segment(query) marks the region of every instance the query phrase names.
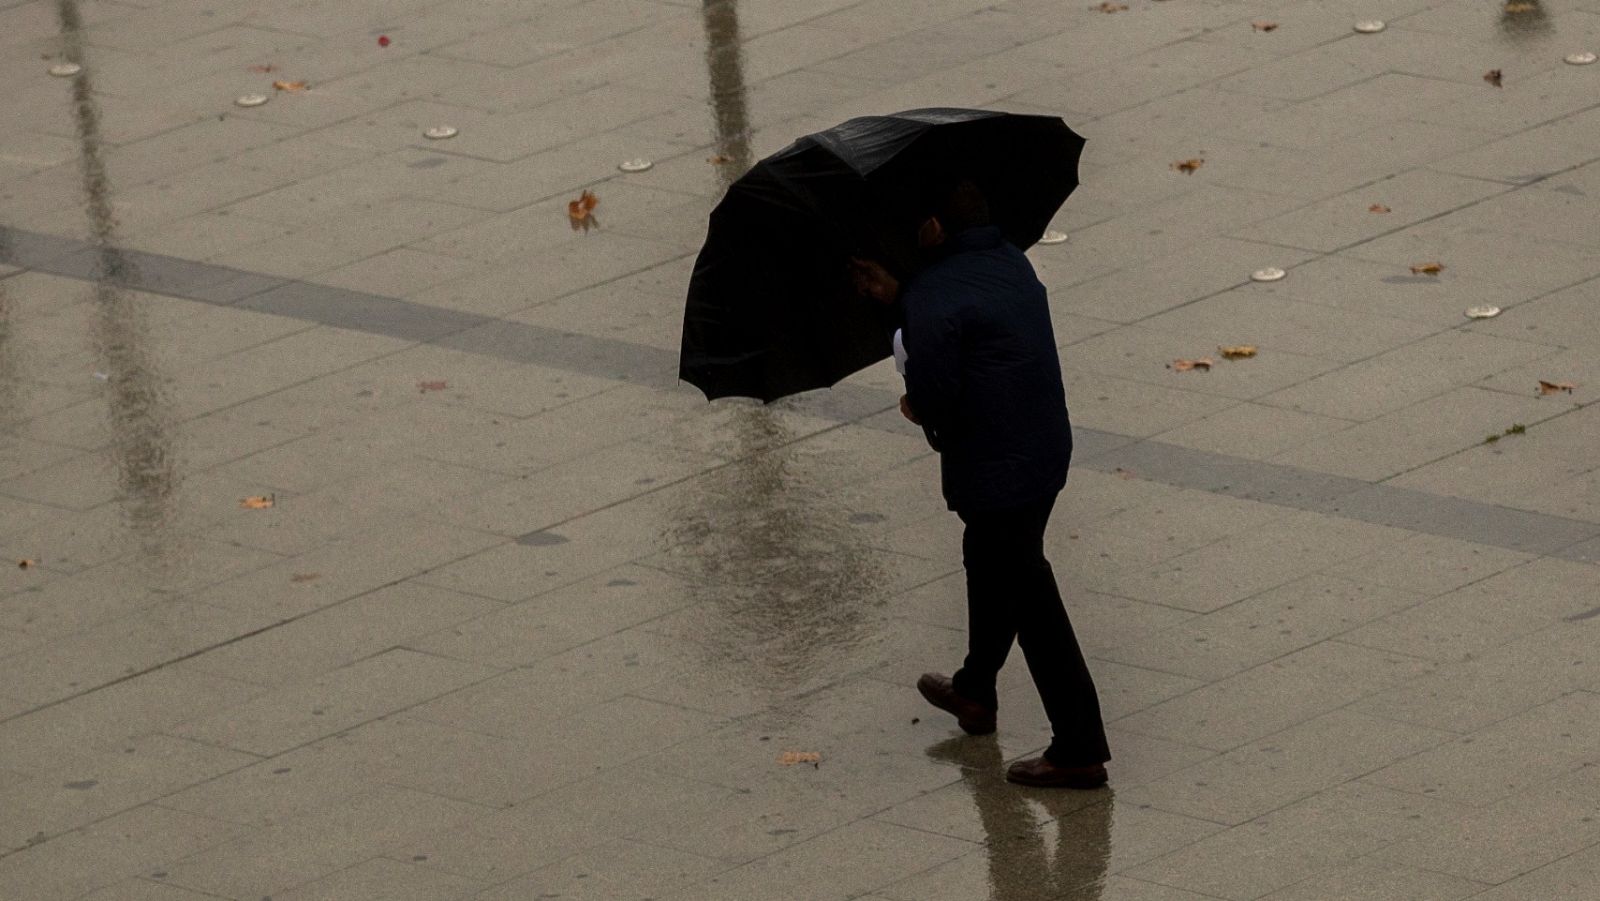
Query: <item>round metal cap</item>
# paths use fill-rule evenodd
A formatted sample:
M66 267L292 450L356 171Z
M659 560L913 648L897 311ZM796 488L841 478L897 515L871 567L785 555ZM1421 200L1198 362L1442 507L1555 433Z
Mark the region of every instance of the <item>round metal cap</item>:
M1597 55L1593 52L1579 52L1567 55L1564 59L1566 63L1573 65L1588 65L1597 62Z
M268 95L262 94L247 94L236 98L235 104L242 107L255 107L266 103L269 99Z
M1065 243L1069 237L1067 233L1060 231L1051 229L1044 232L1037 243L1041 245L1055 245Z
M425 138L437 140L452 138L458 134L458 129L452 126L444 125L427 128L424 132Z
M650 169L654 165L652 161L642 158L627 159L618 164L618 169L625 172L642 172Z
M67 62L54 65L50 67L49 72L52 76L63 77L70 77L78 74L81 70L81 66L76 63Z
M1489 305L1475 306L1465 310L1465 314L1468 318L1475 319L1484 319L1496 317L1502 312L1500 307Z
M1359 21L1354 24L1354 30L1359 33L1369 34L1381 32L1386 29L1386 25L1385 21L1373 19Z
M1251 274L1251 280L1259 282L1274 282L1286 278L1286 272L1280 268L1274 267L1268 267L1263 269L1256 271Z

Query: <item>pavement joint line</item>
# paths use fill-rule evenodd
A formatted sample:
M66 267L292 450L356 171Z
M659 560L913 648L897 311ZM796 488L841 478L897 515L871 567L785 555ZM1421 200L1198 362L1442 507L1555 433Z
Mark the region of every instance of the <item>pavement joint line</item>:
M130 264L117 278L127 288L224 307L235 307L582 374L666 390L678 388L675 352L609 338L572 333L394 298L142 252L123 251ZM1579 547L1600 537L1600 524L1218 454L1094 429L1076 428L1079 467L1097 471L1131 470L1142 478L1285 507L1521 551L1586 560ZM85 281L100 280L95 244L0 225L0 263ZM829 390L782 402L778 407L844 424L912 433L910 426L867 424L864 420L895 408L898 397L890 390L843 383Z

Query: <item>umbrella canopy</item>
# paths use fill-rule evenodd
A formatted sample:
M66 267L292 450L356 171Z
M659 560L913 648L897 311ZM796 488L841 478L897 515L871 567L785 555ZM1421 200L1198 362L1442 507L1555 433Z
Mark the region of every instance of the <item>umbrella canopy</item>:
M801 139L756 165L735 183L711 214L709 231L688 287L679 375L712 397L747 396L766 401L832 384L891 355L891 335L899 310L857 297L848 279L848 259L853 256L880 259L904 280L915 267L913 211L925 210L930 194L962 178L973 180L988 199L992 220L1021 249L1033 245L1077 183L1077 161L1085 142L1058 118L961 109L927 109L853 120Z

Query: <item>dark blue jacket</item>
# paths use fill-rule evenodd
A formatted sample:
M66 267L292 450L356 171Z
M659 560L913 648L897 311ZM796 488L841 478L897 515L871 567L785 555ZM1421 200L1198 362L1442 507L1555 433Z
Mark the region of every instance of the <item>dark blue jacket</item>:
M947 255L911 279L901 296L905 314L906 380L910 406L922 423L931 445L941 453L942 488L950 509L961 511L992 511L1021 506L1058 493L1065 483L1072 441L1060 366L1045 291L1026 256L991 226L966 230L950 239Z

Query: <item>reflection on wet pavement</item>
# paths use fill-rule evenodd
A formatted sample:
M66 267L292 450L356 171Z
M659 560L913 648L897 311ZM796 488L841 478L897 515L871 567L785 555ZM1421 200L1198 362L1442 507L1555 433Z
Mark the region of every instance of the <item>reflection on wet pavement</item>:
M1554 26L1547 11L1538 0L1507 0L1501 8L1499 18L1500 33L1513 40L1524 40L1549 36L1554 33Z
M144 312L124 286L133 276L131 262L118 246L111 183L103 161L99 111L82 42L82 23L77 0L57 0L64 58L83 67L72 80L72 105L79 146L83 199L89 222L97 273L93 289L96 311L92 340L108 400L112 439L111 449L125 501L124 512L149 557L162 556L175 510L174 493L178 482L171 440L170 406L163 395L162 381L150 358L150 342Z
M694 639L706 648L710 665L775 696L788 695L837 668L835 662L875 635L884 601L883 573L848 522L848 514L826 496L824 487L810 483L797 473L793 435L773 409L724 400L732 414L727 426L732 438L734 462L704 476L672 527L673 555L686 561L702 621L694 623Z
M963 784L970 790L985 833L992 901L1100 901L1109 867L1114 794L1110 788L1088 792L1021 789L1005 782L1003 754L994 736L951 738L927 748L929 758L960 765ZM1047 834L1054 833L1054 848L1050 847Z
M704 0L702 14L707 41L706 60L710 81L710 94L718 152L729 159L718 169L724 186L732 183L752 165L749 130L748 99L745 79L737 0Z

